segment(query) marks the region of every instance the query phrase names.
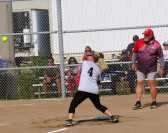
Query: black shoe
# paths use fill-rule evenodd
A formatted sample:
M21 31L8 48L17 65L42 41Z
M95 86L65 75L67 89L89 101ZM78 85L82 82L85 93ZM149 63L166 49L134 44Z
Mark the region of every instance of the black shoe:
M140 101L137 101L133 107L132 109L134 110L141 109L143 108Z
M68 126L72 126L73 125L72 120L73 119L67 119L69 120L65 120L64 125Z
M65 120L64 125L67 126L71 126L76 125L80 122L75 121L71 119L67 119L69 120Z
M153 101L150 106L151 109L153 109L157 108L157 102L155 101Z
M112 115L110 119L111 122L114 123L118 123L119 121L119 116L117 115Z

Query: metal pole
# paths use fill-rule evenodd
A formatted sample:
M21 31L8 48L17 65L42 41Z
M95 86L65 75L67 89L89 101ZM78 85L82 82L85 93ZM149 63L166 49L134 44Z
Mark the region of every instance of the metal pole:
M14 63L14 59L15 55L14 50L14 44L13 37L15 36L11 36L10 38L9 36L9 50L10 50L9 54L9 58L12 63ZM12 4L13 0L10 0L10 16L11 14L10 18L12 31L13 31L13 21L12 17L13 7L13 2ZM11 53L10 54L10 52L11 52Z
M65 75L64 74L64 51L63 42L63 38L62 23L62 11L61 4L61 0L57 0L57 14L58 28L58 34L59 48L60 63L61 78L61 83L62 95L63 99L66 95L66 91L65 88L64 79Z

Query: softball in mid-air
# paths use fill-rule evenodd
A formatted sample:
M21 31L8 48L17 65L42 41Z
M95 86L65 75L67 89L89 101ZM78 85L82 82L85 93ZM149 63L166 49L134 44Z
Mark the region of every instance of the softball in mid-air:
M3 43L7 43L9 40L8 36L1 36L1 40Z

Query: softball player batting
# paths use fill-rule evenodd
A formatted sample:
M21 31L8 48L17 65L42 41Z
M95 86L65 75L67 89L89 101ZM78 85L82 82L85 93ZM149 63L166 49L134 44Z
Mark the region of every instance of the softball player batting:
M97 81L98 78L101 73L101 71L97 64L94 62L98 60L96 57L93 52L90 52L90 54L87 54L87 59L83 61L82 66L82 70L80 78L80 82L79 86L78 91L75 95L70 105L69 110L68 120L66 120L66 126L72 126L75 121L73 121L74 113L75 115L75 110L81 102L82 103L85 99L89 98L96 108L103 113L110 117L111 122L113 123L117 123L119 120L118 116L117 115L113 115L111 111L106 107L100 103L99 92Z

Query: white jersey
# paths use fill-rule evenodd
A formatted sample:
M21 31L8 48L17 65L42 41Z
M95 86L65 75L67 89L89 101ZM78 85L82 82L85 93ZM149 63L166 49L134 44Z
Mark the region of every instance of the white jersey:
M94 94L98 94L99 92L98 86L97 83L98 76L99 76L101 72L100 69L97 64L92 61L83 61L82 66L82 70L80 78L80 82L78 90L81 91L92 93Z

